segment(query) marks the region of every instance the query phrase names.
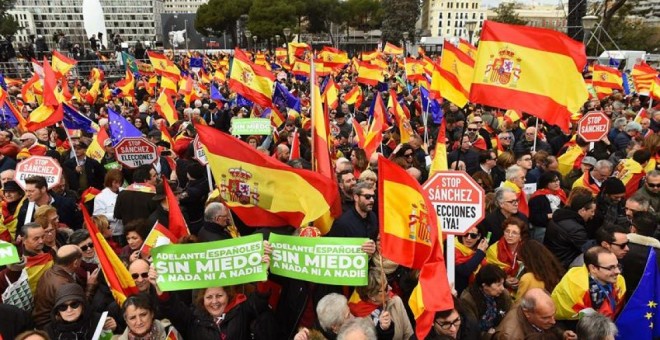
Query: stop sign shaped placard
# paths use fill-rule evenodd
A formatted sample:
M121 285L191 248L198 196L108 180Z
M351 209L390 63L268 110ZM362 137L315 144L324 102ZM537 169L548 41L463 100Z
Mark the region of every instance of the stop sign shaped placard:
M24 190L26 188L25 179L34 176L41 176L45 178L47 183L48 189L50 189L59 183L63 172L62 168L56 160L50 157L42 156L32 156L18 163L16 167L15 180Z
M115 147L116 157L119 162L128 168L133 169L137 168L142 165L154 163L157 159L156 146L144 137L123 138Z
M610 118L602 112L598 111L593 111L584 115L578 123L578 135L588 142L596 142L602 140L609 133L610 125Z
M424 191L433 206L436 213L443 232L444 233L455 235L463 235L471 228L483 220L485 213L485 207L484 202L485 192L471 177L464 172L454 171L440 171L433 175L423 186Z
M201 165L205 166L208 164L208 160L206 156L205 151L199 138L199 134L194 138L193 145L194 153L193 158L197 160Z

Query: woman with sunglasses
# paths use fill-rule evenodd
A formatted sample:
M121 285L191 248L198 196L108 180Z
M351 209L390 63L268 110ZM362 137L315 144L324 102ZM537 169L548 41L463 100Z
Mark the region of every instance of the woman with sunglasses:
M85 295L83 289L80 285L73 283L69 283L58 288L55 301L54 307L51 312L51 323L46 326L45 330L51 339L72 340L91 340L102 315L93 311L85 302ZM103 327L105 338L108 338L117 325L115 321L112 317L108 317L105 321Z
M474 281L475 275L479 270L481 266L486 264L485 258L488 245L488 240L482 236L477 227L472 227L464 236L459 236L455 248L455 260L456 264L455 271L455 288L459 296L468 285Z
M507 275L505 284L508 289L514 291L518 288L520 269L521 271L521 262L518 254L522 243L528 239L528 228L527 223L515 216L511 216L503 221L502 225L503 233L503 237L489 247L486 253L486 259L489 264L494 264L501 268Z
M86 229L80 229L73 232L69 238L69 244L74 244L81 248L82 254L82 260L80 268L77 273L79 276L86 277L86 273L90 273L97 269L99 264L99 261L94 250L94 246L89 233Z

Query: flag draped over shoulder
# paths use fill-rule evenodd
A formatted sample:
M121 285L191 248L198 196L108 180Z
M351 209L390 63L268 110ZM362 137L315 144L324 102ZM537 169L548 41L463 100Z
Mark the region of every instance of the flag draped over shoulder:
M85 206L81 203L79 206L83 214L85 224L92 240L98 259L99 263L108 285L118 305L121 306L127 297L139 293L136 285L130 274L117 255L107 242L94 223Z
M337 195L336 185L331 179L311 171L292 168L270 157L265 156L234 137L207 126L196 126L201 141L204 146L215 179L220 189L220 196L232 210L248 225L261 226L275 226L288 225L299 227L317 219L329 210ZM234 145L227 149L225 145Z
M644 272L635 291L627 302L617 320L616 325L619 331L619 335L616 339L627 339L646 340L657 339L660 335L660 313L658 305L660 302L660 275L658 272L657 255L655 247L649 247L650 249Z
M584 45L559 32L553 30L504 24L485 20L483 27L476 59L474 76L470 94L470 101L476 103L502 108L510 108L529 113L559 127L568 133L571 115L578 111L588 98L588 93L584 85L581 73L586 63L586 58Z
M231 89L257 104L264 107L268 107L272 104L271 99L273 96L274 78L273 74L261 66L253 64L242 50L235 48L230 74L229 85Z
M380 226L381 249L382 255L386 258L406 267L414 269L421 269L431 252L432 245L430 228L437 225L436 216L432 206L426 197L422 193L421 185L402 168L380 155L378 161L378 168L379 172L378 181L379 222Z

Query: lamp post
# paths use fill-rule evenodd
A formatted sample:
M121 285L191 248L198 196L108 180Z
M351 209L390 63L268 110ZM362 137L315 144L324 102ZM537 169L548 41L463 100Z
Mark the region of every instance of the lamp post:
M291 31L291 29L287 27L285 27L284 29L283 27L283 31L285 42L285 47L287 55L286 61L289 63L293 62L289 59L288 45L290 37Z
M257 51L258 49L257 43L258 37L257 35L253 35L254 46L254 50Z
M587 46L592 33L592 32L597 25L599 18L598 16L592 15L586 15L588 16L583 16L581 19L582 26L584 31L583 40L584 45L585 43L585 51L587 48Z
M244 33L247 40L247 45L248 51L250 48L250 39L252 36L252 35L251 31L246 29Z
M276 47L279 47L279 41L281 36L278 34L275 35L276 43Z
M201 37L202 44L203 46L202 45L203 49L203 54L205 55L206 44L205 43L206 39L205 37Z
M468 33L468 40L470 43L471 45L473 42L473 35L476 29L477 23L478 22L473 20L469 20L465 22L465 27Z
M367 50L367 48L368 40L370 36L367 34L365 34L364 37L364 47L363 51L366 52Z
M189 40L189 36L187 30L187 19L185 19L184 22L184 30L185 36L186 50L188 53L189 49L189 44L188 46Z
M405 58L407 54L407 43L409 35L409 32L405 31L402 33L403 39L403 44L404 52L403 57Z

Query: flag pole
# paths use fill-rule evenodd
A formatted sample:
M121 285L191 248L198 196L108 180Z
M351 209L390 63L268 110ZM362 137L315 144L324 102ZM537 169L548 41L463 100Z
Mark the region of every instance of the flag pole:
M64 125L64 130L70 145L70 150L71 158L75 158L75 152L73 142L71 138L67 128Z
M536 148L538 135L538 125L539 119L540 118L536 117L535 131L534 138L533 146L532 150L535 152L536 152Z
M311 58L310 63L310 91L309 95L310 101L310 117L312 129L311 130L312 143L311 144L311 159L310 157L311 162L312 170L316 172L318 168L314 159L315 151L314 134L315 120L314 116L316 115L314 111L316 103L315 102L315 91L317 84L315 84L316 73L315 71L314 58Z
M382 306L384 312L386 307L387 288L388 284L386 275L384 271L383 262L383 257L382 253L379 253L379 264L381 272L382 282L381 286L382 298Z

